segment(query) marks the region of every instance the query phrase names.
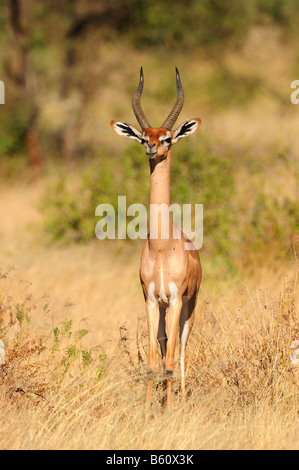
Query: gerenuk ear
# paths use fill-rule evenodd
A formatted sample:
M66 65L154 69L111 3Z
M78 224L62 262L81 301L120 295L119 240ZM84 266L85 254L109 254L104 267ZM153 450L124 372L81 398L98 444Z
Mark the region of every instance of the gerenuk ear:
M137 129L129 124L113 120L110 123L111 126L118 135L130 138L136 140L140 143L143 144L144 140L142 137L142 133Z
M181 139L192 134L197 130L201 123L201 119L197 118L194 119L190 120L189 120L185 122L174 131L173 139L172 140L172 144L176 143L177 142Z

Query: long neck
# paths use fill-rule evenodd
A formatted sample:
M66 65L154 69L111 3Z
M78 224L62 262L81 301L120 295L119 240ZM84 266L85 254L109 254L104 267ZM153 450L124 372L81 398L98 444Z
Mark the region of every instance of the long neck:
M169 150L166 158L161 161L150 160L150 169L151 173L150 182L151 186L150 193L150 244L150 249L156 249L159 251L169 248L172 243L173 237L173 230L172 221L169 213L170 197L170 180L171 150Z

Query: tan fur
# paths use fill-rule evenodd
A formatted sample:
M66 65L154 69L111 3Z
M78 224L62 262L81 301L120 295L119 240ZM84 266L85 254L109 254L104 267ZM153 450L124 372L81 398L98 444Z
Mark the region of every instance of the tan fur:
M162 356L164 363L164 372L167 378L167 408L171 406L172 377L174 366L174 352L177 333L180 327L181 351L181 381L183 398L185 394L185 352L188 338L192 328L197 297L202 275L200 260L196 249L186 250L185 243L191 243L181 231L178 238L178 230L173 227L172 220L168 211L159 213L155 220L151 220L149 233L142 252L140 267L140 278L145 300L148 328L149 347L148 356L148 379L146 401L146 414L148 415L151 402L153 375L156 359L156 344L158 339L160 344ZM158 208L162 205L168 209L170 204L170 172L172 144L196 131L202 121L198 117L190 121L186 121L174 131L162 127L158 128L147 128L142 132L128 124L115 121L111 121L111 126L117 134L137 140L146 147L146 153L149 158L151 174L150 206L152 211L154 206ZM168 227L169 235L166 239L163 228Z
M168 221L170 238L166 240L161 239L161 220L157 229L158 239L151 239L151 231L149 234L142 251L140 270L140 277L145 299L148 324L149 341L148 368L151 374L155 367L156 349L156 340L158 336L158 331L161 312L160 309L168 309L166 316L166 326L167 345L165 359L165 370L168 375L167 407L171 407L171 390L172 374L174 366L174 357L175 343L183 305L183 297L189 299L186 306L188 313L185 321L190 320L190 327L189 336L193 322L194 311L202 275L200 260L197 250L185 250L185 243L187 238L181 231L181 239L173 239L173 226L170 216ZM150 198L151 204L169 204L170 165L171 149L169 149L164 159L157 162L150 160L151 170L151 187ZM169 287L172 282L178 290L176 302L172 305L168 304L171 294ZM147 413L149 410L151 400L152 378L151 375L148 379L147 398ZM163 275L163 285L168 302L159 300L161 289L161 271ZM155 303L149 295L148 288L154 282L154 291ZM182 373L182 393L185 394L185 377Z

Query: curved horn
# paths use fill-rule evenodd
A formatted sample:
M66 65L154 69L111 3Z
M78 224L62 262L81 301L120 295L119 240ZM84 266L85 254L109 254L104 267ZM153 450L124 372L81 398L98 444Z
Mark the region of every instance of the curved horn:
M181 111L184 103L184 91L182 86L178 69L175 66L176 74L177 98L172 110L164 122L161 127L163 127L169 130L171 130Z
M140 79L139 84L136 90L133 95L132 100L132 105L136 118L140 125L142 130L144 130L150 127L152 127L151 126L146 117L141 107L140 100L143 89L144 80L142 67L141 66L140 73Z

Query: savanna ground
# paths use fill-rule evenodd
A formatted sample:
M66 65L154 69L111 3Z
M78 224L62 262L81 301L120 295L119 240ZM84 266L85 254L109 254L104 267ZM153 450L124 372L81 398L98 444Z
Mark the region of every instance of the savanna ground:
M54 67L63 53L55 47L45 48L40 37L36 51L37 78L47 71L48 82L39 94L41 147L48 150L44 170L33 177L22 161L22 147L16 157L9 154L16 143L2 133L0 150L7 157L1 159L0 219L0 338L5 343L5 364L0 366L0 449L299 449L299 367L296 363L298 346L292 349L292 343L299 339L298 306L299 295L298 146L299 107L290 104L290 82L295 79L296 51L275 25L254 26L239 50L230 51L216 60L196 48L183 53L136 49L114 39L101 49L96 61L86 57L91 84L99 74L103 83L91 97L83 96L84 115L74 119L80 98L77 86L83 81L80 65L72 71L78 75L63 77L63 71ZM164 408L164 386L159 359L150 420L145 424L144 408L146 381L147 335L143 298L138 273L142 241L99 241L94 238L95 206L102 202L115 203L118 194L127 194L129 202L148 202L148 168L143 149L117 138L109 128L109 119L120 119L134 123L129 102L142 64L146 64L146 89L142 103L154 122L164 119L175 96L173 65L179 65L186 94L185 106L179 120L200 116L204 124L189 144L176 145L173 151L173 199L177 202L204 202L204 245L200 252L203 270L203 280L196 312L196 321L188 344L187 401L181 402L178 366L175 371L173 407L169 413ZM64 136L61 152L70 148L69 138L76 138L80 154L63 163L58 150ZM72 91L63 99L58 96L54 81L71 78ZM76 53L83 56L97 37L92 35ZM92 158L79 159L85 153L92 154ZM91 142L97 150L86 147ZM57 151L56 159L48 157Z
M46 247L36 241L39 236L33 229L41 216L33 207L42 187L39 182L32 189L22 185L1 191L1 292L2 336L6 344L6 364L1 367L0 442L1 449L77 449L245 449L298 448L298 368L290 362L291 344L299 335L296 313L298 302L298 263L257 268L252 276L239 282L222 283L221 292L203 284L197 308L196 322L189 342L188 367L188 398L185 404L180 401L178 370L174 384L174 409L167 413L163 407L163 389L161 369L157 370L157 386L153 395L152 418L144 424L144 398L146 383L146 361L147 339L143 300L138 279L140 247L116 254L102 247L100 241L82 246Z

